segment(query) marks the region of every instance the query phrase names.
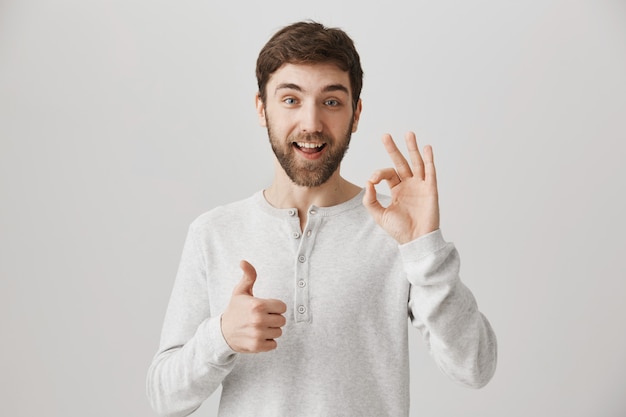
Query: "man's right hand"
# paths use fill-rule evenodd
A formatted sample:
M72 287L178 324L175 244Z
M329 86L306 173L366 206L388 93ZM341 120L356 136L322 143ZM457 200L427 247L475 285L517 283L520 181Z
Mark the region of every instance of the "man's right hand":
M241 261L240 266L243 271L243 277L234 289L229 303L221 318L221 327L223 336L228 344L234 351L244 353L254 353L263 352L275 349L277 345L275 339L281 336L282 332L281 328L287 322L283 315L287 309L284 302L274 299L264 299L253 297L253 287L257 276L255 268L246 261Z

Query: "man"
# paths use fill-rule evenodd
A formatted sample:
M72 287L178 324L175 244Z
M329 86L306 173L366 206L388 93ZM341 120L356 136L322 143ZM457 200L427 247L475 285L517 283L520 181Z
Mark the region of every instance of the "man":
M185 416L193 412L222 383L220 416L406 416L409 412L408 318L420 330L440 368L454 380L472 387L481 387L490 380L496 365L496 339L488 322L478 310L473 294L459 280L459 257L453 245L444 241L439 228L437 185L431 147L425 147L421 156L414 133L407 133L408 162L388 134L382 139L395 167L375 172L363 189L341 178L339 166L361 116L362 68L352 41L343 31L304 21L279 30L263 48L257 60L258 91L256 105L260 124L266 128L276 158L274 182L248 199L206 212L191 224L164 324L160 346L148 374L148 395L155 410L165 416ZM391 197L380 203L374 186L384 180L390 185Z

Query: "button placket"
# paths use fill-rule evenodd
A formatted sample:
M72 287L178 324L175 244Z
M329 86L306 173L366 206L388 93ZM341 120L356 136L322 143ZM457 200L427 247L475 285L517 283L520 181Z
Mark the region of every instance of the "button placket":
M286 209L286 213L288 217L289 228L287 232L289 238L293 240L294 250L297 255L300 249L299 247L300 243L299 241L303 234L300 229L300 223L298 214L298 210L294 208Z
M309 302L310 298L310 290L309 279L311 254L314 246L315 231L320 225L321 219L316 208L311 208L308 212L309 216L303 233L308 238L304 239L300 239L300 244L296 254L295 271L295 292L294 313L296 322L311 322L311 311Z

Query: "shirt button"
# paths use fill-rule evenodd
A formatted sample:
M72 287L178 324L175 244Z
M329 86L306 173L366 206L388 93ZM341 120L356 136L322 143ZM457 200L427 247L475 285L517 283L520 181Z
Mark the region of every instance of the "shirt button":
M304 255L300 255L298 258L299 262L304 263L306 261L306 257Z
M308 212L312 215L315 215L317 213L316 210L312 209Z
M294 216L296 214L296 210L294 209L289 209L288 212L289 216Z
M294 232L293 231L292 236L294 239L298 239L300 237L300 233L298 232Z
M303 314L306 312L306 307L302 305L301 305L299 306L298 307L298 313Z
M306 286L306 282L304 280L300 280L298 281L298 285L300 288L304 288Z
M309 237L310 237L312 233L311 230L309 230L306 232L306 236Z

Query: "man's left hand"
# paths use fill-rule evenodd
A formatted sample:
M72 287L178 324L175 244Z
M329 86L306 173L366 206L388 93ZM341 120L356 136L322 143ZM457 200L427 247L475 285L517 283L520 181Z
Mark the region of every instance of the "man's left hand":
M391 136L387 133L383 137L383 145L390 156L395 168L388 168L376 171L366 185L363 203L378 224L401 244L407 243L439 228L439 213L437 183L432 148L431 146L425 146L423 159L420 153L414 132L408 132L405 137L411 163L409 164L397 147ZM387 207L383 207L377 199L375 185L384 180L388 182L391 193L391 204Z

